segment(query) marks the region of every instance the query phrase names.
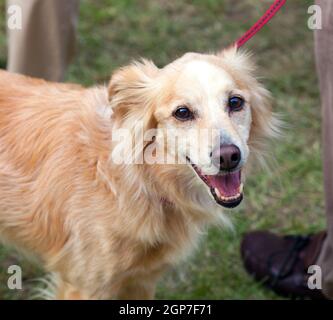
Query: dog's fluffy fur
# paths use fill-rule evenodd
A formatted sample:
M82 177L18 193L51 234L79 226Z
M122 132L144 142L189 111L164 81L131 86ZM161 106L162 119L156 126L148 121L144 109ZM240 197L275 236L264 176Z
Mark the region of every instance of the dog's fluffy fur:
M269 94L256 80L253 74L253 67L248 57L232 49L215 55L187 54L161 70L146 60L115 71L108 88L96 87L87 89L74 85L52 83L0 71L0 233L1 239L39 258L47 270L55 274L56 288L55 298L66 299L153 298L155 285L162 272L185 257L195 245L204 228L209 224L228 221L221 208L208 194L203 185L190 167L182 165L116 165L109 159L114 146L111 135L113 127L132 129L135 120L143 120L146 129L160 127L165 123L172 124L170 104L175 95L174 86L183 71L191 64L191 78L183 81L180 85L191 96L200 89L196 87L203 71L207 77L214 77L210 72L217 72L211 86L227 75L238 89L247 91L251 118L246 146L253 153L261 153L262 141L274 133L274 120L269 104ZM199 63L205 70L193 71ZM203 90L211 90L209 82ZM201 108L206 108L203 98Z

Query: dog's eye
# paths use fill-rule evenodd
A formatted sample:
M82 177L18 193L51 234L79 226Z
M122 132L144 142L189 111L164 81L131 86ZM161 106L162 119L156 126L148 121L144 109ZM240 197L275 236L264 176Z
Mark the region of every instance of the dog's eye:
M194 119L194 115L192 111L187 107L185 106L180 106L182 107L178 107L173 114L175 118L182 121L186 121Z
M244 99L240 97L236 96L232 96L234 97L230 97L228 101L228 107L230 111L239 111L243 109L244 103Z

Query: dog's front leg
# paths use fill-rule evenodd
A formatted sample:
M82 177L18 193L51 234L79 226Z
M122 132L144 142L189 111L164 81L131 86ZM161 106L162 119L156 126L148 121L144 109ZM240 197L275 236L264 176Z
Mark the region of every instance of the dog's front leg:
M150 300L154 299L155 293L156 284L157 280L154 278L150 278L146 277L142 278L141 277L138 279L127 279L123 281L119 290L116 298L120 300Z
M56 290L54 299L57 300L89 300L93 299L93 298L89 296L81 290L66 282L59 279L57 285L57 290Z

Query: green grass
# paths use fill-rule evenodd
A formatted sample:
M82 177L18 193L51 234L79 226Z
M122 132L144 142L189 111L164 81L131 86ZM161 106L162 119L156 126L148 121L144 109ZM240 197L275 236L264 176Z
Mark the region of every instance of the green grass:
M259 72L263 77L263 81L273 94L275 111L281 113L288 125L283 140L272 143L273 163L271 171L256 170L248 180L245 191L246 199L240 209L232 213L235 226L235 232L214 228L210 229L200 248L189 261L164 277L158 288L157 298L194 299L275 299L279 298L253 281L243 269L239 253L239 245L243 234L249 230L268 229L283 233L309 233L325 228L323 197L320 134L320 106L313 54L313 33L307 27L307 9L313 0L293 0L268 26L247 45L259 64ZM144 0L82 0L79 31L78 52L74 62L69 69L67 81L90 84L107 82L114 69L129 62L134 58L145 57L153 59L157 65L162 66L187 51L204 51L215 50L227 46L245 31L262 13L271 1L247 0L240 1L228 0L188 0L182 1ZM6 299L21 299L29 297L33 284L29 281L42 273L12 250L0 249L0 297ZM14 263L22 265L25 282L23 291L12 291L7 289L7 266ZM4 20L0 24L0 61L4 61L6 57Z

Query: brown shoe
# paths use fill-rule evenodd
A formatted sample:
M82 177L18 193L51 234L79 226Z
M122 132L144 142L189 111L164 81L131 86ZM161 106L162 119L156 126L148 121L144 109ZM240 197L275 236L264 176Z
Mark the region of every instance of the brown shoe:
M269 232L263 231L247 233L242 240L241 249L241 253L245 268L256 280L260 281L279 295L295 298L326 299L320 289L315 289L311 290L307 285L310 274L307 273L308 267L316 262L326 236L326 232L322 232L315 235L305 236L279 236Z

